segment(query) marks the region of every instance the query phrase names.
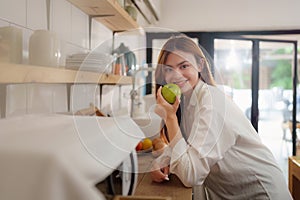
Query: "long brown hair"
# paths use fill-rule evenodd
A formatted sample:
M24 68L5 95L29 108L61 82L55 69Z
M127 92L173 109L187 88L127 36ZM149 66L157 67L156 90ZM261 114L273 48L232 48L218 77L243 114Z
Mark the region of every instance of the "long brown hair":
M194 55L197 65L202 67L202 71L198 73L199 78L206 83L214 86L216 85L214 80L210 69L210 65L208 61L200 47L190 38L186 36L183 35L179 36L173 36L165 43L160 52L157 65L155 72L156 90L156 94L158 89L161 85L165 85L166 83L163 71L163 66L167 60L168 56L173 52L177 50L184 52L190 53ZM176 113L179 126L181 121L182 106L181 104ZM168 132L167 127L164 125L161 131L161 134L165 135L165 136L169 142ZM181 126L180 127L183 136L187 141L186 135L183 130ZM182 98L181 103L182 104L183 100Z
M193 54L196 60L198 66L202 65L202 70L199 76L204 82L210 85L214 85L215 87L215 82L214 80L211 72L209 63L203 52L199 46L190 38L182 35L183 36L174 36L169 39L164 45L161 50L159 55L158 60L157 66L155 72L155 79L157 87L158 90L158 86L166 84L166 82L163 73L163 67L162 67L165 63L169 55L173 52L177 50Z

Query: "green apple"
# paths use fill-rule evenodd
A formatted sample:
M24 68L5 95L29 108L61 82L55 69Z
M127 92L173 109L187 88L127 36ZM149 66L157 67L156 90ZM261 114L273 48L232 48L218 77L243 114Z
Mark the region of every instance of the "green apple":
M166 101L170 103L171 104L173 104L175 101L177 96L181 97L181 91L178 85L172 83L168 83L170 84L167 84L163 86L161 91L162 95Z

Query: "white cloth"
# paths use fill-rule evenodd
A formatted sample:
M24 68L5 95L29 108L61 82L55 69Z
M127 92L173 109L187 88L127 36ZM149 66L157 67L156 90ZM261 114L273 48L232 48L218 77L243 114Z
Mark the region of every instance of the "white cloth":
M95 188L95 184L103 180L126 159L133 150L143 134L136 124L130 118L105 118L81 116L51 115L34 115L0 120L0 199L21 200L100 200L105 199L103 195Z
M164 157L171 157L170 166L171 173L175 173L181 180L183 184L189 187L204 184L208 189L211 199L274 199L283 200L292 199L282 172L278 166L271 152L261 141L258 134L254 129L249 121L235 104L216 87L211 86L199 81L188 104L184 107L183 127L188 137L187 142L183 138L179 140L171 150L171 147L163 153L157 162Z

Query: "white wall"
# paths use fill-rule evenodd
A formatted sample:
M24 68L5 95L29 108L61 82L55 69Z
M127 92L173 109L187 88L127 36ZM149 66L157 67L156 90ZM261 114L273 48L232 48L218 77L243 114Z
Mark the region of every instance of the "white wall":
M300 6L300 0L253 0L249 1L245 0L229 0L225 1L215 0L167 0L163 0L161 3L161 19L158 26L175 30L176 31L220 31L243 30L264 30L287 29L300 29L300 14L299 10Z
M92 34L91 49L89 49L88 22L88 16L66 0L51 0L50 25L50 30L56 33L62 42L62 58L60 62L61 67L65 65L65 58L69 55L76 53L86 53L96 48L102 52L107 53L111 53L112 47L112 31L108 29L100 23L94 20L92 22ZM5 88L1 85L0 112L0 116L10 116L32 113L59 112L63 112L68 111L67 85L63 84L52 85L40 84L18 84L16 85L10 85ZM34 30L41 29L47 29L46 4L46 0L0 0L0 27L13 26L20 28L22 30L23 44L23 55L22 64L28 64L28 53L29 39ZM88 85L79 88L83 90L82 94L88 91L94 91L95 96L99 94L99 88L94 85ZM105 89L103 98L107 100L108 104L111 102L105 94L108 94L110 89ZM91 100L98 105L100 104L100 99L91 97ZM76 102L81 102L79 106L85 106L80 99ZM87 95L79 95L78 98L81 96L86 99ZM7 92L6 98L1 94ZM90 100L85 100L87 106ZM132 40L130 42L132 46Z

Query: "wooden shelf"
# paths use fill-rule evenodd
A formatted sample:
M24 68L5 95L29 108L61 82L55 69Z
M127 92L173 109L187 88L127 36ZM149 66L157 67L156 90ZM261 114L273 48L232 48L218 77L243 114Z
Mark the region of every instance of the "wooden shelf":
M88 15L93 17L107 27L113 31L122 31L139 28L139 26L136 21L134 21L130 15L118 4L116 0L67 0Z
M112 85L128 85L132 84L132 77L126 76L121 76L108 74L104 74L93 72L81 71L71 70L60 68L55 68L39 66L26 65L7 63L0 63L0 83L4 84L13 83L90 83Z

